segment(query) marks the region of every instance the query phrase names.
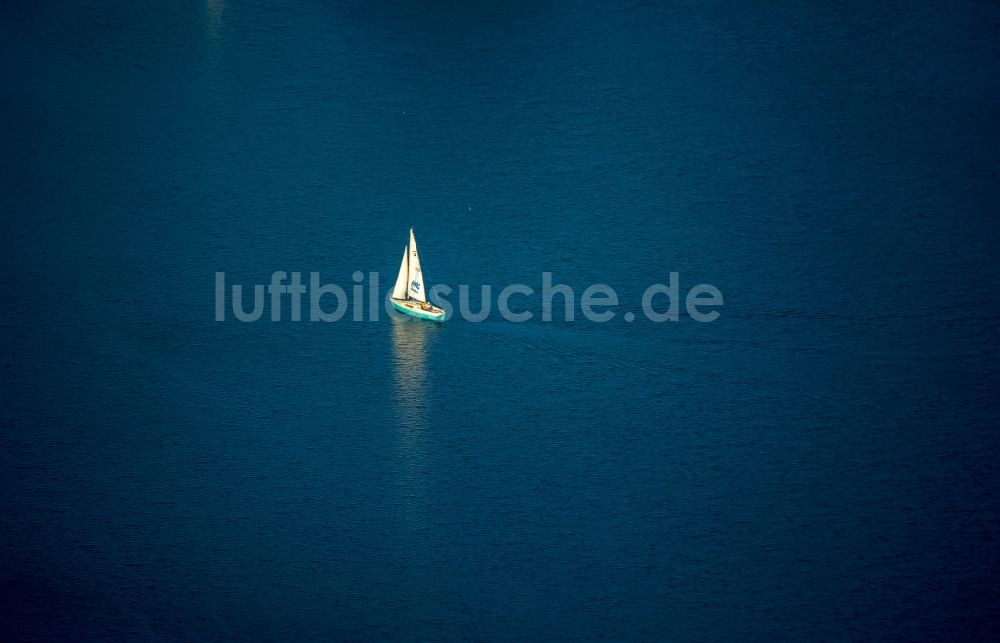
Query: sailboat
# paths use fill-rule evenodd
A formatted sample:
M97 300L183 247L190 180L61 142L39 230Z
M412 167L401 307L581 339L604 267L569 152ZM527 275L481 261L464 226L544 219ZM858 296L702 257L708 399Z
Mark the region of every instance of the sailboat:
M446 311L433 305L427 301L423 276L417 246L412 228L411 227L408 244L404 249L403 257L390 300L394 308L401 312L416 317L436 321L444 321Z

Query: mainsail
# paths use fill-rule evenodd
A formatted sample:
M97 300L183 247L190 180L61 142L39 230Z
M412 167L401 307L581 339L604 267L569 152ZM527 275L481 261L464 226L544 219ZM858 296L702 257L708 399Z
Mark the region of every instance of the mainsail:
M403 257L391 296L396 299L405 299L406 297L408 274L408 248L404 247Z
M408 282L407 290L409 297L418 301L423 302L427 302L418 252L412 228L410 232L408 271Z

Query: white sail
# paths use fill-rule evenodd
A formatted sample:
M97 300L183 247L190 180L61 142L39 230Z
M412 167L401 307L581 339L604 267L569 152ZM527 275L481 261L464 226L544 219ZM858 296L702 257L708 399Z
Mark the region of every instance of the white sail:
M409 254L408 269L408 282L407 291L410 298L423 302L427 301L418 252L412 228L410 231Z
M404 247L403 257L391 296L396 299L405 299L406 295L408 275L408 248Z

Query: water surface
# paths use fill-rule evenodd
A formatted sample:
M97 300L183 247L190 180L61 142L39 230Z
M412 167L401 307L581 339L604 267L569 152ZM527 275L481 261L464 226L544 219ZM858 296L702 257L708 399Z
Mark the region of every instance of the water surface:
M986 636L997 621L997 289L998 12L985 3L750 7L734 4L581 4L303 3L293 8L215 0L200 4L10 3L0 10L3 47L0 265L3 386L0 390L0 638L7 640L573 640L960 640ZM379 271L388 290L409 227L416 227L428 283L540 286L543 270L575 288L610 283L622 299L610 323L542 321L540 298L522 299L533 320L430 323L381 317L378 322L214 322L214 272L225 271L230 284L266 284L274 270L314 272L349 289L353 271ZM682 289L707 281L724 292L722 315L715 323L624 321L649 284L664 281L679 271Z

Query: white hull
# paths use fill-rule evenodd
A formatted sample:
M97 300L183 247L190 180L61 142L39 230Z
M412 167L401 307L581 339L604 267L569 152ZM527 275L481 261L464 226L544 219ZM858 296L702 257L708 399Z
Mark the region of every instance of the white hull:
M424 308L421 303L414 300L390 298L391 303L395 309L401 312L418 318L436 321L443 321L445 317L445 310L432 305L427 304L428 308Z

